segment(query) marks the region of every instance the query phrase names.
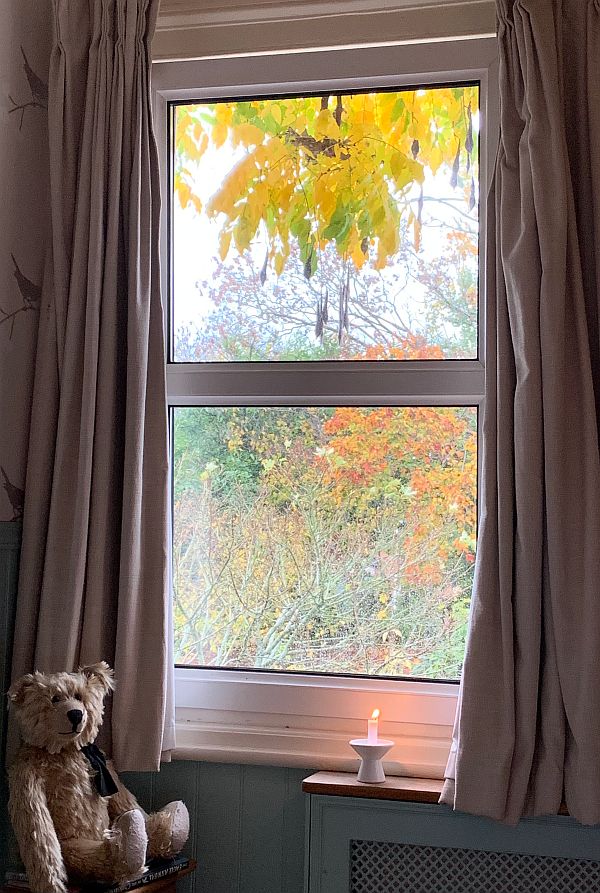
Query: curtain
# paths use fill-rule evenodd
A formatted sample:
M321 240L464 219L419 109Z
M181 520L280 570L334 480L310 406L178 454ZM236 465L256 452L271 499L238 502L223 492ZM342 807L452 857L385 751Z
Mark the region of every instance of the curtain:
M54 673L105 658L115 668L117 684L103 740L120 769L152 770L173 743L167 564L168 466L163 323L159 277L159 174L151 120L149 43L154 29L159 0L53 0L55 35L49 74L49 124L52 248L46 270L38 339L26 486L23 537L12 672L14 678L33 669Z
M501 132L489 217L487 376L480 531L470 628L455 734L442 801L462 810L514 823L523 815L557 813L563 797L570 814L583 823L600 823L600 464L598 442L600 411L600 7L599 0L498 0L500 64Z

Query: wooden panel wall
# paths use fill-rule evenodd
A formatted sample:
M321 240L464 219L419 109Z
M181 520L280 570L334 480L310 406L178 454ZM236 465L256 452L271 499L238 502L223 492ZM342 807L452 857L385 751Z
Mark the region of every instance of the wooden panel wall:
M11 645L15 611L18 570L18 561L20 538L20 524L0 521L0 768L4 763L4 752L6 736L7 714L5 696L10 680ZM5 771L0 771L0 878L3 875L11 847L10 841L8 817L6 808L7 798L7 788Z
M192 827L189 848L198 860L199 868L194 878L177 893L302 893L304 865L304 828L305 804L300 782L308 773L304 770L230 764L216 764L182 761L164 766L159 774L127 774L124 778L146 809L159 808L174 799L184 799L190 811Z

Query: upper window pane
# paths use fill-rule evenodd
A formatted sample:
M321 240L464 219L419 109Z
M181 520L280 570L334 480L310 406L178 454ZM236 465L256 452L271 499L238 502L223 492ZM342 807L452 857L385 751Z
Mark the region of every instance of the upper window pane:
M263 98L173 106L173 357L176 362L368 359L475 358L477 353L478 257L478 171L479 89L475 84L410 90Z

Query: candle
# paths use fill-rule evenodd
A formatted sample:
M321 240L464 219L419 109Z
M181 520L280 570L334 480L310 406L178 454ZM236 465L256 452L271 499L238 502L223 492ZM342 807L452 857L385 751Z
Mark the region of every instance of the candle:
M373 712L371 717L368 721L368 735L367 739L369 744L378 744L378 720L380 713L379 709L375 709Z

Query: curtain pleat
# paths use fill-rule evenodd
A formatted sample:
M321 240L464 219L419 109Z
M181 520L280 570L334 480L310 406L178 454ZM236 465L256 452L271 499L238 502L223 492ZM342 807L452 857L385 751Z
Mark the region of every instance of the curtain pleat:
M599 312L600 190L600 4L586 0L499 0L498 5L500 61L501 137L489 208L487 358L480 530L470 628L454 740L442 800L458 809L514 823L523 815L557 813L563 797L572 816L585 823L600 822L600 459L598 447L600 376Z
M168 466L163 323L159 274L159 173L151 120L149 43L154 29L158 0L54 0L55 36L49 82L49 128L52 217L52 255L46 273L37 354L12 676L34 669L57 671L104 659L114 666L118 683L103 740L121 769L150 769L158 766L161 753L172 748L170 628L167 570Z

